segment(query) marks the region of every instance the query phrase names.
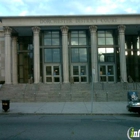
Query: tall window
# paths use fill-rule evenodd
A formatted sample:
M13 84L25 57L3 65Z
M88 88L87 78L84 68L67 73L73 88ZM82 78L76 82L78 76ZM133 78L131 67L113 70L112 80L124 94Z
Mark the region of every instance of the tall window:
M71 34L70 39L70 45L87 45L86 31L71 31L71 32L70 36Z
M74 62L87 62L87 49L85 48L72 48L71 51L71 61Z
M109 30L107 31L98 31L98 45L114 45L113 35L113 31Z
M51 46L56 45L60 45L60 38L59 31L44 31L44 35L43 42L44 45L50 45Z
M45 55L44 60L45 58L44 62L60 62L60 49L44 49L45 51L44 52L45 54L44 57Z

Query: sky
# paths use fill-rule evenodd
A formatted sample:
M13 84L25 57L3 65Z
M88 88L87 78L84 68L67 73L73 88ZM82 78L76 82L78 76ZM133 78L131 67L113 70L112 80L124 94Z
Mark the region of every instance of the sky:
M95 15L114 14L140 14L140 0L0 0L0 16L19 16L44 15Z

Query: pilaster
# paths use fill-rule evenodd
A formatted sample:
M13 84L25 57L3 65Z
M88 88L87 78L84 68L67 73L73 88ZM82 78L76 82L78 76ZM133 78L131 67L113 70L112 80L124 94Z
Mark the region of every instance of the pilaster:
M125 49L125 28L127 28L123 25L119 25L118 27L119 33L120 47L120 72L121 76L120 74L122 82L127 82L127 77L126 64Z
M94 82L93 80L94 83L98 82L98 68L97 57L98 53L97 48L97 26L92 25L92 26L89 27L89 28L91 35L91 61L92 71L93 69L95 73L94 76Z
M11 35L12 29L9 27L4 27L5 39L5 84L11 84Z
M40 45L39 41L39 37L40 29L39 27L32 27L33 33L33 37L34 51L34 83L39 83L40 81L40 52L39 49L40 51L39 43Z
M61 28L62 34L62 47L63 61L63 83L69 83L69 68L68 53L68 29L70 29L66 26L62 26Z

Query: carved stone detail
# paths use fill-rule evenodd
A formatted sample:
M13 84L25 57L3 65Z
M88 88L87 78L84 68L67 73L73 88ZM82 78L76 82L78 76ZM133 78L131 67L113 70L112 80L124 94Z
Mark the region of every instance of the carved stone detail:
M120 25L119 24L118 29L120 33L124 33L125 31L126 26L122 25Z
M12 30L13 29L7 26L5 28L4 26L4 31L5 35L11 35Z
M89 26L90 32L93 33L97 31L97 26L93 25L91 26Z
M63 34L67 34L69 28L67 26L64 26L60 27L60 28Z
M32 29L34 33L35 34L39 34L40 30L40 27L34 26L36 27L32 27Z

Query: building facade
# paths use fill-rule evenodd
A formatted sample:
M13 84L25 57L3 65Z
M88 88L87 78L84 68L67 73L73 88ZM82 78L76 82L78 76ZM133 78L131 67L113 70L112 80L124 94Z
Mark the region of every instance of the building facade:
M28 83L30 79L35 83L40 83L40 82L48 84L59 83L90 83L93 75L93 79L95 83L100 82L116 83L117 82L129 82L133 81L140 82L140 15L97 15L91 16L88 15L84 16L42 16L8 17L0 17L0 81L5 81L6 84Z

